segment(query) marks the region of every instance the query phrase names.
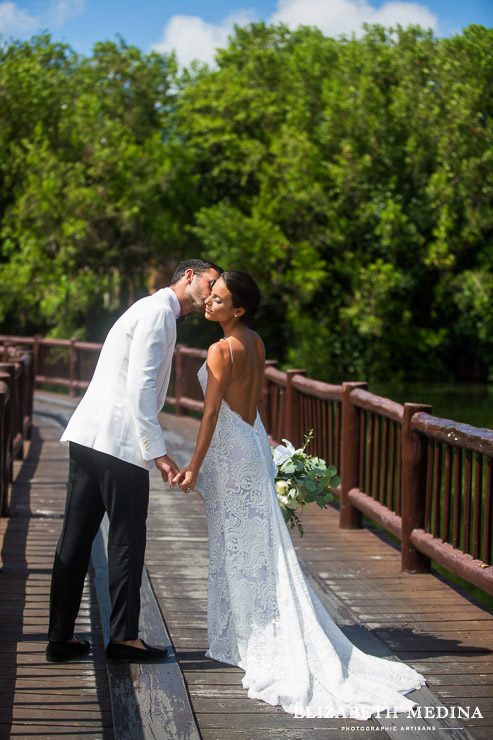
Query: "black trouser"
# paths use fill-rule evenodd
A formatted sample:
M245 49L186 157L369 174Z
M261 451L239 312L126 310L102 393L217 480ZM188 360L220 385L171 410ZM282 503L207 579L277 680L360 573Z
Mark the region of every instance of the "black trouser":
M65 517L55 556L51 586L49 640L64 641L72 637L90 557L92 542L98 531L102 519L106 510L109 520L108 553L109 586L112 609L110 620L111 640L124 641L137 639L140 607L140 591L146 539L146 523L149 495L149 474L147 470L98 451L70 442L70 456Z

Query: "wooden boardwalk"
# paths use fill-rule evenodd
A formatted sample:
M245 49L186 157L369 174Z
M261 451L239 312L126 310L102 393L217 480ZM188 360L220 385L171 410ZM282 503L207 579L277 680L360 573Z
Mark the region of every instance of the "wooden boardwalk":
M380 639L369 647L382 656L386 649L424 674L436 699L446 707L478 707L484 719L449 720L450 728L464 728L462 735L489 740L493 737L493 614L435 574L415 575L399 573L400 555L398 549L375 528L342 531L338 526L338 511L334 508L323 511L311 506L304 514L305 537L293 536L298 554L312 583L333 615L355 643L364 648L370 645L369 634ZM361 729L352 732L341 728L358 726L356 721L326 720L300 720L264 703L250 700L241 685L242 671L206 659L206 585L208 556L207 533L202 498L197 492L187 495L163 490L159 485L153 487L146 564L182 668L204 740L266 737L307 738L361 737ZM195 420L168 416L164 422L169 445L179 464L189 461L198 425ZM358 725L373 726L381 737L391 723L369 721ZM411 719L404 722L394 720L393 726L423 726L423 722ZM410 737L412 732L397 730L386 733L393 737ZM450 737L451 730L444 728L437 736Z
M78 623L78 635L83 639L89 639L93 646L91 654L80 661L64 664L48 664L45 660L49 592L53 557L62 522L67 470L67 450L59 443L60 425L39 417L35 422L32 442L27 447L25 460L15 463L16 475L11 501L11 518L1 520L0 537L3 569L0 574L0 738L95 738L107 740L113 738L111 710L103 648L99 612L91 578L87 580Z
M493 614L434 574L414 576L399 573L399 550L374 529L339 530L336 510L305 512L305 538L294 537L298 554L311 581L337 621L356 643L381 655L392 653L426 675L430 686L421 697L422 705L479 709L483 718L436 721L433 737L490 739L493 734ZM4 571L0 575L0 738L113 738L113 726L103 651L102 632L91 578L87 584L77 634L92 640L94 651L81 662L60 665L46 664L44 657L49 582L54 548L61 524L66 473L66 449L58 443L59 427L45 418L36 417L34 438L25 461L18 463L11 519L2 521ZM406 738L421 736L433 720L390 718L359 723L353 720L297 719L272 706L248 699L241 685L242 671L206 659L206 592L208 549L203 503L199 494L164 490L159 477L152 475L146 566L187 684L198 728L204 740L232 740L356 738L367 732L378 732L379 737ZM189 460L198 426L194 419L165 417L167 443L180 465Z

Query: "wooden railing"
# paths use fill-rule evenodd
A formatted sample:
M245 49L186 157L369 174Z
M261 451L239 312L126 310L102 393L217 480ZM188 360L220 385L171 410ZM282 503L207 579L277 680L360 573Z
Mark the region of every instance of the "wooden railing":
M314 438L308 449L336 466L341 473L341 486L335 491L340 497L340 527L361 528L363 514L402 540L401 567L406 572L424 572L430 568L430 559L493 595L492 547L493 543L492 481L493 431L468 427L431 416L431 406L411 403L401 404L368 392L366 383L347 383L332 385L306 378L303 370L280 371L269 361L264 373L264 398L269 436L274 445L287 438L296 446L300 446L307 431L314 428ZM199 363L188 360L198 351L177 348L177 366L180 372L175 401L177 414L188 408L199 411L203 408L200 389L195 378ZM439 445L455 446L454 458L449 450L441 456ZM206 352L194 356L202 362ZM456 466L452 473L452 458Z
M34 367L32 354L23 348L10 345L2 350L0 366L0 516L8 516L8 501L9 489L13 474L13 459L22 459L24 454L24 441L31 439L31 429L34 387Z
M492 487L493 431L471 427L431 416L431 406L408 403L402 405L368 392L367 383L347 383L332 385L307 378L304 370L280 371L273 360L265 368L263 390L269 435L274 445L287 438L296 446L301 446L308 429L314 429L314 437L308 449L338 467L342 483L336 491L340 502L340 527L361 528L364 514L401 540L401 567L409 573L429 570L431 559L493 595L493 518ZM100 345L69 341L0 336L0 343L7 347L21 344L32 349L37 383L64 386L73 394L87 386L95 366ZM196 375L207 351L177 346L167 403L173 405L177 414L203 411L202 393Z
M0 344L3 348L4 357L8 352L10 347L26 347L32 352L36 383L57 387L67 388L70 396L76 396L77 392L87 388L95 368L102 345L98 343L89 343L76 340L48 339L38 335L34 337L25 337L5 335L0 335Z
M408 534L409 546L483 589L485 580L491 577L492 549L492 490L493 430L481 429L432 416L428 413L418 412L410 418L411 433L417 438L422 449L416 471L421 483L420 508L421 527L419 522Z

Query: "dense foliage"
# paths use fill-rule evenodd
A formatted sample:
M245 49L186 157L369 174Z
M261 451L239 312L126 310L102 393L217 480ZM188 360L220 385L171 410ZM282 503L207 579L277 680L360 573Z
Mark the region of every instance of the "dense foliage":
M41 37L0 47L0 329L5 332L42 333L100 339L116 314L149 289L150 277L165 284L174 263L185 256L207 256L225 266L249 270L257 279L265 297L259 325L270 355L330 381L387 377L487 379L493 359L493 30L473 25L454 38L440 39L418 28L390 30L370 26L362 39L333 39L312 28L288 29L257 24L237 30L228 47L217 54L217 69L197 67L178 76L174 58L144 53L122 42L97 44L90 58L79 58L67 47ZM201 330L195 325L188 340L197 345Z

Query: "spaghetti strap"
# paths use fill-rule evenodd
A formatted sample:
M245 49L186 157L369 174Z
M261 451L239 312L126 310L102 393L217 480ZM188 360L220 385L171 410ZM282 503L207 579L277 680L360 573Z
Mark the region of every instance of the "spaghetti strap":
M233 352L231 342L229 338L227 337L223 337L223 339L227 340L229 345L230 350L231 364L233 364Z

